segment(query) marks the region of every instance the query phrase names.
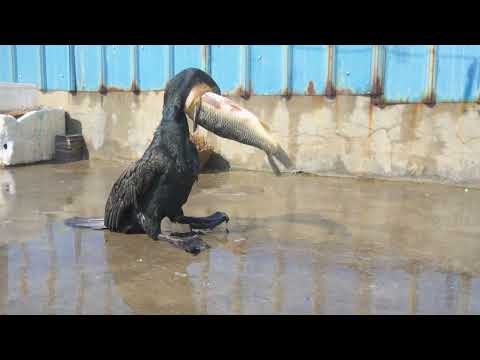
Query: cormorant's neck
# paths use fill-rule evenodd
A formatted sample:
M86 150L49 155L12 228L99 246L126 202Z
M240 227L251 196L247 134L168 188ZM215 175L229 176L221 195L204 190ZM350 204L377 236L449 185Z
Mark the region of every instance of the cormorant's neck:
M165 144L168 143L172 143L172 146L176 144L180 146L183 146L185 140L189 139L189 133L188 124L184 108L178 98L164 104L162 115L162 119L154 134L154 141Z
M191 168L193 159L191 157L190 141L190 137L187 119L184 109L176 104L169 103L164 105L163 116L161 121L155 132L152 142L148 149L151 151L161 151L166 152L171 159L175 160L177 171L180 173L188 172Z
M183 145L184 141L189 140L189 129L186 115L183 111L176 114L174 119L168 117L164 117L157 128L160 138L163 143L172 143L184 146Z

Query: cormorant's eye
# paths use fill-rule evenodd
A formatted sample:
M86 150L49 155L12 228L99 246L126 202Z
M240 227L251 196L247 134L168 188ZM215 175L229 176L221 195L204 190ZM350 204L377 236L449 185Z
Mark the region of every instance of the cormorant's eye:
M4 144L3 147L6 151L7 148L7 144Z

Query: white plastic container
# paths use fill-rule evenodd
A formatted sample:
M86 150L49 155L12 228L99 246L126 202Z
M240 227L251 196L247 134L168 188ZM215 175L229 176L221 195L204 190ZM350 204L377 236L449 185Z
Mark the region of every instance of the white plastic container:
M43 108L39 110L29 111L17 119L13 116L9 115L0 115L0 165L7 166L12 165L33 163L41 161L53 160L55 156L55 135L65 135L65 113L63 109L55 108Z

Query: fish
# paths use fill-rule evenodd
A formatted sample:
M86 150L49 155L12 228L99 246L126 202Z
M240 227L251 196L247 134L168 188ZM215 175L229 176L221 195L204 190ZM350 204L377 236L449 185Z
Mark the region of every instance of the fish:
M228 139L257 148L265 152L269 163L275 175L280 176L281 172L275 160L279 161L287 170L292 170L294 165L289 156L272 134L268 125L254 114L230 99L210 91L207 91L187 102L186 107L186 114L193 120L195 132L197 124L219 136Z

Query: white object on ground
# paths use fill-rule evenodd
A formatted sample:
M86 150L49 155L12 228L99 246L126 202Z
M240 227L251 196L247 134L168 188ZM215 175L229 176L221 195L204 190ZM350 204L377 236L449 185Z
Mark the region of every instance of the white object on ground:
M42 109L28 112L18 119L10 115L0 115L0 165L9 166L7 165L25 164L54 159L55 155L55 135L65 135L65 113L63 109L51 108L44 108Z

